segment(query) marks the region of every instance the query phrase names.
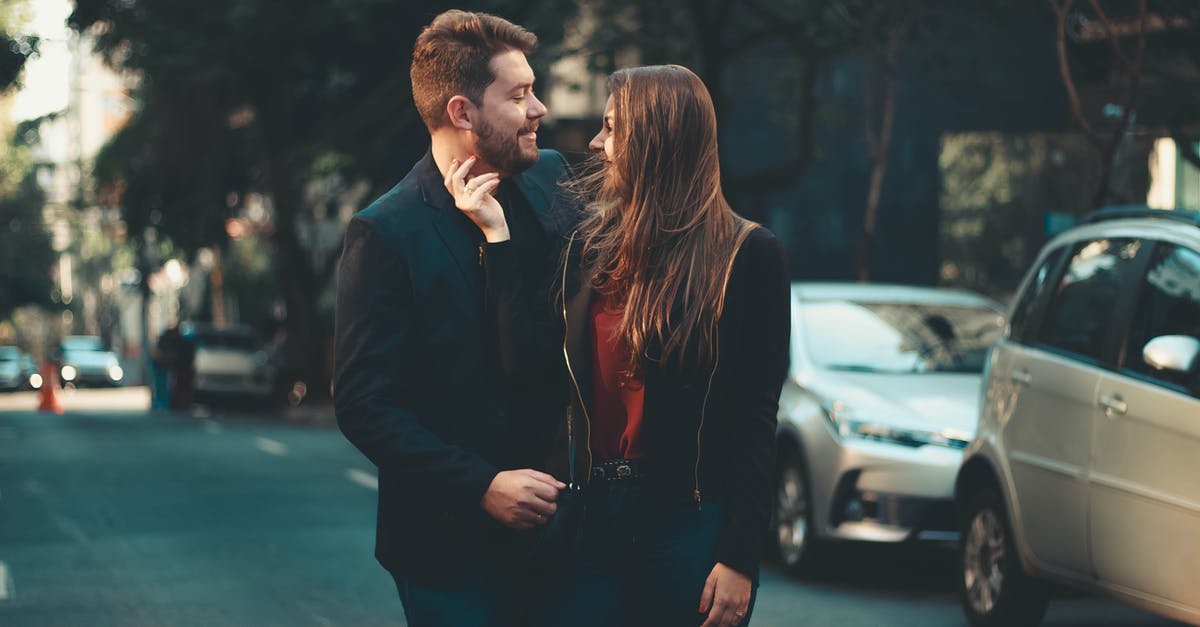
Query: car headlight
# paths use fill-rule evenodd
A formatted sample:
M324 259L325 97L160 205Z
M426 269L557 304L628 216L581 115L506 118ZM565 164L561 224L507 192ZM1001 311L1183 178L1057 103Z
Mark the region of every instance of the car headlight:
M113 365L108 368L108 375L111 381L115 382L120 381L123 377L123 369L118 365Z
M76 368L71 365L64 365L61 370L62 379L67 382L74 381L78 374Z
M825 415L834 431L842 438L856 438L893 444L914 448L930 445L962 450L966 448L971 438L969 434L953 429L939 431L925 430L902 427L876 420L860 418L845 403L833 402L825 406Z
M29 376L29 384L31 388L36 389L40 389L43 383L42 376L38 373L34 373Z

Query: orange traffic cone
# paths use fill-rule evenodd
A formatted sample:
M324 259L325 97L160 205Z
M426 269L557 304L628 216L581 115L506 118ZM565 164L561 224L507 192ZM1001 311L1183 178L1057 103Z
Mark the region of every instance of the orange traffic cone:
M48 361L42 363L42 375L43 383L39 391L40 401L38 411L47 413L62 414L64 409L58 396L59 380L57 368Z

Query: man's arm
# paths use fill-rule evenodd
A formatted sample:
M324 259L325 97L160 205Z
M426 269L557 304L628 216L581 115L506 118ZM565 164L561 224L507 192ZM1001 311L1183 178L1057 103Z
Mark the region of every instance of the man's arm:
M527 474L534 471L498 472L494 466L470 451L445 443L422 424L411 406L413 373L411 325L414 305L408 269L402 258L391 250L367 221L356 217L348 226L343 254L340 262L335 331L334 403L338 424L345 436L381 469L426 501L414 505L452 512L466 512L480 506L508 526L522 526L537 521L536 515L552 513L554 491L543 487L554 479Z

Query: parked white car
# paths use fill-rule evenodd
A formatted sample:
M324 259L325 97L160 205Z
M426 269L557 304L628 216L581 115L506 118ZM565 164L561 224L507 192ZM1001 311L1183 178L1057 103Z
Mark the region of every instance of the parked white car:
M268 356L248 327L233 327L219 328L208 325L187 324L182 327L183 337L194 344L194 387L197 400L208 400L218 402L245 400L265 402L269 400L273 389L275 373Z
M797 283L792 286L792 337L790 373L782 391L779 416L777 505L774 523L774 544L783 565L796 574L808 574L820 567L823 544L830 540L897 542L913 539L946 540L954 539L953 484L963 451L973 434L977 416L981 373L987 351L1004 329L1002 306L980 295L960 290L886 285Z
M21 350L15 346L0 346L0 391L11 391L20 389L27 384L28 378L24 371Z
M1200 626L1200 214L1118 208L1093 215L1090 223L1068 231L1047 244L1017 292L1008 329L991 354L986 373L986 392L976 436L969 447L955 488L962 530L961 588L964 609L972 625L1018 627L1039 624L1047 606L1045 579L1068 583L1106 594L1155 612Z
M101 338L96 336L68 336L62 340L60 347L60 379L62 384L80 386L88 385L105 386L120 386L125 375L116 355L105 346Z

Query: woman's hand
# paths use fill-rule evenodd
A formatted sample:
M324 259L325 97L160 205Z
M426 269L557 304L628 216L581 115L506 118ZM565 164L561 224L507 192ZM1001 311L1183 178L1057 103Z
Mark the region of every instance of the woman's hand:
M751 579L722 563L717 563L707 579L700 602L699 613L707 613L707 619L701 627L730 627L741 624L748 612L752 589Z
M489 244L509 240L510 236L503 210L492 194L500 183L499 175L495 172L469 177L470 168L476 163L476 157L472 156L460 164L457 159L451 161L445 181L446 186L453 196L457 207L461 211L481 230Z

